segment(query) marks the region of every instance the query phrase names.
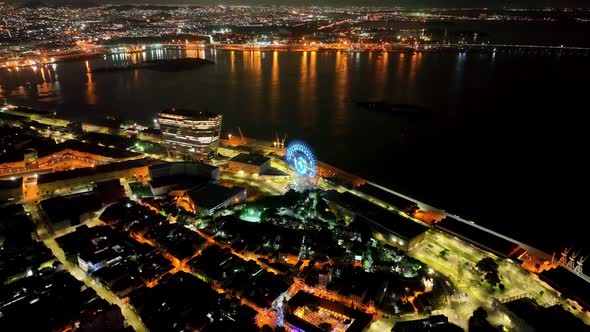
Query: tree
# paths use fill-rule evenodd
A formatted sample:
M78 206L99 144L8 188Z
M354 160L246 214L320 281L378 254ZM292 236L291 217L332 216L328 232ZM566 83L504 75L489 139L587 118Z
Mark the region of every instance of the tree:
M473 316L474 317L481 319L487 319L488 315L487 311L482 307L479 307L474 311Z
M336 218L334 214L330 209L326 202L322 198L318 198L316 206L316 210L321 219L323 220L331 223L336 221Z
M490 285L494 286L500 283L500 279L498 273L496 272L487 272L484 278Z
M476 265L476 266L480 271L485 272L493 272L498 273L498 266L497 262L493 259L489 257L488 257L481 259Z
M479 306L474 312L472 316L468 322L468 331L491 332L499 331L487 321L488 314L486 310Z
M492 286L497 286L500 282L500 278L498 272L498 264L493 258L487 257L480 260L476 265L476 266L481 272L485 273L484 280L488 282Z
M276 215L278 212L279 211L275 208L268 208L263 211L260 216L260 220L263 222L270 222L272 221L272 217Z

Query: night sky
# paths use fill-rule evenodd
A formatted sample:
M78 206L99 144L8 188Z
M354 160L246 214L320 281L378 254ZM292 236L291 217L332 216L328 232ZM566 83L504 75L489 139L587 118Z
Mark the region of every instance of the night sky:
M316 5L337 6L341 5L390 6L419 7L417 8L444 7L476 7L499 8L507 7L512 8L567 7L590 7L590 0L365 0L361 1L355 0L212 0L169 0L165 1L161 0L115 0L111 1L93 0L14 0L12 1L20 4L33 3L58 4L70 3L71 4L83 4L88 3L103 4L108 3L131 4L139 3L162 4L182 3L187 4L209 5L222 4L243 4L258 5L265 4L288 5Z

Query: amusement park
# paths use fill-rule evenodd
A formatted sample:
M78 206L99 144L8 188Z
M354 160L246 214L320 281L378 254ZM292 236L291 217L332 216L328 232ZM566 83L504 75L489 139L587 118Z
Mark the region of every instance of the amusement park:
M572 308L575 315L585 321L589 320L580 306L570 307L554 290L527 269L530 264L525 245L500 238L482 239L494 235L486 230L471 236L457 235L450 225L458 224L461 232L473 233L471 223L464 223L442 211L382 187L351 176L345 172L318 162L310 147L302 141L295 140L286 145L284 153L268 152L272 167L279 169L286 174L270 180L263 174L242 174L254 188L262 188L269 194L230 208L240 220L302 232L299 236L272 234L281 241L259 242L257 246L272 255L269 262L314 262L314 266L299 271L313 274L294 277L295 286L322 299L342 303L354 303L353 307L373 316L366 328L377 331L395 326L397 322L438 314L447 318L449 324L465 328L475 319L474 313L478 308L486 312L485 322L491 326L503 326L507 331L520 330L522 324L513 318L506 303L528 301L542 307L562 306ZM350 281L367 279L372 283L390 285L374 299L362 297L360 301L353 294L339 289L333 281L334 274L347 273L342 264L353 269ZM289 314L285 316L284 302L281 317L288 317L282 324L293 329L312 324L331 322L335 331L349 331L347 326L337 323L332 316L325 314L320 315L303 307L287 310ZM482 261L494 261L497 266L492 274L485 272ZM330 231L336 238L316 238L311 230L322 232ZM257 237L264 233L262 226L249 241L266 241ZM273 186L279 186L283 194L280 198L271 194ZM355 239L361 243L370 238L370 245L356 248ZM372 279L388 270L384 280ZM395 290L397 285L408 285L414 283L412 287ZM306 283L309 278L318 278L318 284ZM331 241L337 241L333 249L327 249ZM286 298L287 303L294 294L291 289ZM248 231L244 228L239 231L241 238ZM364 288L363 294L371 293L370 288ZM289 238L290 243L281 242L284 237ZM346 252L336 253L344 248Z

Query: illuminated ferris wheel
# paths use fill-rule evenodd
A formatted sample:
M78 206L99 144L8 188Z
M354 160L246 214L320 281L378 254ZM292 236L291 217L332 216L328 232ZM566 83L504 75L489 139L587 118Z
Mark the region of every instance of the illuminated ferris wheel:
M293 166L297 174L304 176L315 177L316 173L316 160L314 155L310 148L304 143L300 141L292 141L287 147L285 155L285 159L289 164Z

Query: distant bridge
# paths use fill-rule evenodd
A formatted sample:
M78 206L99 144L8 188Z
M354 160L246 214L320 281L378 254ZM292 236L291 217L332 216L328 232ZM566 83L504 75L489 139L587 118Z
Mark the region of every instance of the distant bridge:
M327 44L316 44L312 45L304 44L221 44L214 41L212 35L199 35L195 37L206 37L209 42L205 43L173 44L175 43L134 44L100 45L101 49L106 49L110 54L143 52L152 49L204 49L235 50L239 51L260 50L311 51L333 50L346 51L375 51L398 52L436 52L440 51L463 52L484 52L488 53L499 52L508 52L547 55L557 54L558 55L590 55L590 47L543 45L509 44L426 44L415 47L411 45L383 44L341 44L337 43Z

